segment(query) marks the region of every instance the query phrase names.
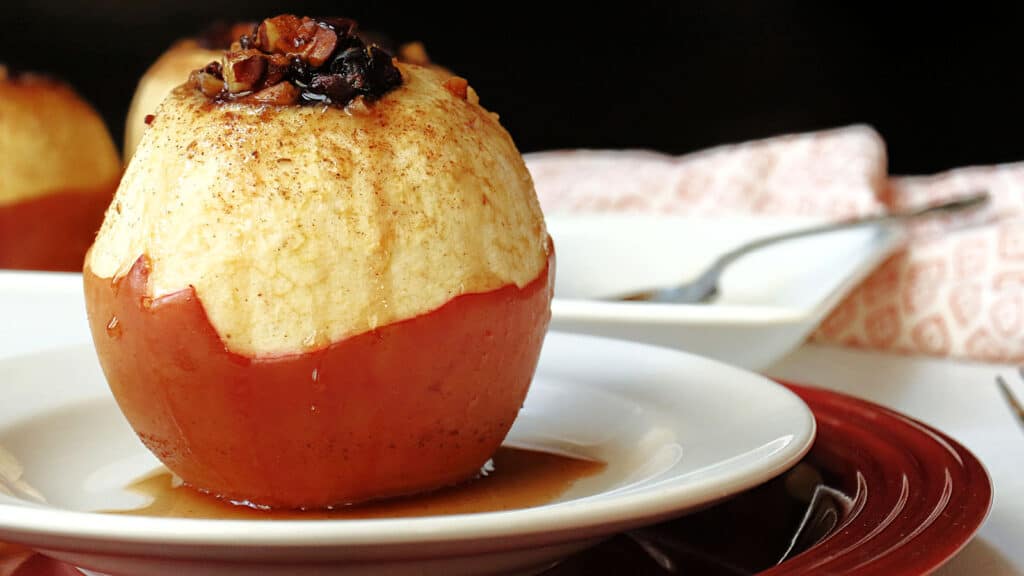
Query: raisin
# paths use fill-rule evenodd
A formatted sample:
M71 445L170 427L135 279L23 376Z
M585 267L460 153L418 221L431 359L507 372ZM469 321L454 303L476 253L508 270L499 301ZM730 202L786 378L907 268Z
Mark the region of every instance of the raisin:
M310 83L312 79L312 73L308 65L298 56L291 56L287 73L289 80L301 88L306 88Z
M318 75L314 77L309 87L309 91L325 95L329 98L332 103L346 103L358 94L358 90L351 84L343 76L335 74L336 75Z
M353 47L341 52L330 64L329 69L332 74L336 74L345 78L347 82L358 90L364 89L364 77L369 64L369 58L364 49L359 47Z
M378 98L402 83L401 73L394 65L392 56L383 50L373 47L369 48L370 56L365 78L366 82L365 93L372 98Z

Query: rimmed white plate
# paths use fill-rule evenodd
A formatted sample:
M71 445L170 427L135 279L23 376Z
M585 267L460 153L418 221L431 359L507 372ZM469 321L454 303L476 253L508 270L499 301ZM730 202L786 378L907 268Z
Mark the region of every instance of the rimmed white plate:
M45 349L61 347L90 341L89 331L85 309L82 274L78 273L0 270L0 349L0 359Z
M552 327L559 330L628 339L681 349L751 369L762 369L798 346L853 287L901 244L904 235L899 227L879 227L856 229L782 243L753 252L730 266L723 275L718 296L712 303L691 305L607 301L612 296L647 289L677 285L699 274L719 255L750 240L772 234L823 223L820 219L768 217L686 217L627 214L548 215L548 228L554 240L558 262Z
M81 346L0 361L0 444L19 462L21 473L8 462L7 471L46 497L47 504L33 503L30 498L0 495L0 539L29 545L64 561L96 571L139 576L154 574L471 574L534 573L614 532L691 511L763 482L791 466L810 448L816 430L812 413L797 396L766 378L695 356L638 344L573 335L549 334L532 391L506 443L601 459L608 464L601 474L581 480L557 501L540 507L501 512L407 519L271 521L169 519L100 514L89 511L140 505L139 497L123 488L158 464L129 429L109 394L91 347Z

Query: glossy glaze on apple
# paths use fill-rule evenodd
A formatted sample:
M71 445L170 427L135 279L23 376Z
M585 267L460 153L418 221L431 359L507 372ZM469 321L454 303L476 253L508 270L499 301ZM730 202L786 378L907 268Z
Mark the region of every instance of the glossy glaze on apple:
M233 500L284 508L313 508L410 493L456 483L474 476L504 439L528 390L548 323L553 285L552 262L526 287L509 286L481 294L465 294L428 313L354 336L312 352L272 357L248 357L230 352L213 328L195 291L190 288L154 299L148 296L148 261L141 257L126 277L111 282L85 270L84 278L90 325L104 372L120 407L146 446L190 485Z

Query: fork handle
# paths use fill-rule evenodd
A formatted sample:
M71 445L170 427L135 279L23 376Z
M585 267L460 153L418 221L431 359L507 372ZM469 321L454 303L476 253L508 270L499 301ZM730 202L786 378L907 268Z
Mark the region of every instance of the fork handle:
M983 205L989 200L989 193L980 192L958 199L933 205L894 212L873 215L818 225L764 237L745 243L721 255L700 275L692 281L680 286L640 293L628 296L622 299L677 303L696 303L705 301L716 292L719 279L726 268L740 258L753 251L775 244L800 238L873 225L893 224L942 213L949 213Z

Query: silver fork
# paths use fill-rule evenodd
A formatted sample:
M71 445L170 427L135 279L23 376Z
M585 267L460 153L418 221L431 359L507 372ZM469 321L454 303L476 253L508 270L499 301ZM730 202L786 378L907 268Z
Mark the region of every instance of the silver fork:
M1006 381L1001 375L997 375L995 379L1010 410L1015 416L1023 428L1024 426L1024 405L1009 386ZM1018 367L1018 374L1023 381L1024 379L1024 367Z

